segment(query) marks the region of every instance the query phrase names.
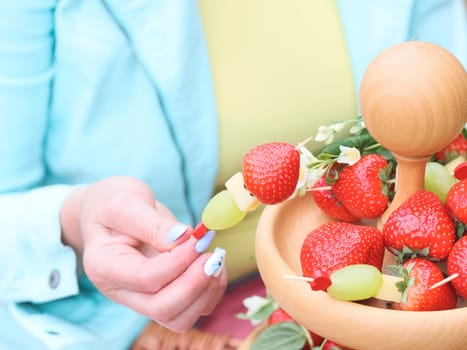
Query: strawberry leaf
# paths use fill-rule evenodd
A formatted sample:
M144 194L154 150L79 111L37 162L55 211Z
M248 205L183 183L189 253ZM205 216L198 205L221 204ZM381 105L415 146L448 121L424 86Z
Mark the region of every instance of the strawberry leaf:
M307 341L306 335L302 327L295 323L291 322L281 322L268 327L257 337L252 345L251 344L250 350L301 350Z
M416 264L412 263L411 263L406 266L407 267L399 266L399 270L400 272L399 276L403 278L403 280L398 282L395 284L397 288L402 294L401 298L401 302L406 303L407 301L407 288L413 286L414 282L414 278L410 277L410 272L414 266Z
M459 240L464 234L465 234L467 229L465 224L457 220L455 221L456 227L456 235Z
M400 251L396 249L393 247L388 247L388 248L392 253L396 255L396 257L397 263L402 264L406 261L410 259L418 257L422 257L426 258L430 260L434 260L430 258L429 257L429 247L425 247L421 249L412 249L406 246L403 246L402 250Z

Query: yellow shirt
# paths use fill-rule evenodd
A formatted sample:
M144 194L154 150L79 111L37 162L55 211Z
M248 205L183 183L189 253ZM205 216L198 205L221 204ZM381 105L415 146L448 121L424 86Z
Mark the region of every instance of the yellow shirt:
M199 0L200 7L212 66L219 119L220 153L216 192L223 190L225 181L241 169L241 159L246 151L257 144L274 141L283 141L295 144L316 133L318 127L335 121L353 118L357 115L356 94L349 57L335 1L327 0ZM262 209L260 206L255 212L249 213L241 223L230 229L219 231L213 244L227 249L228 254L226 266L231 281L256 271L254 248L254 236L256 224ZM317 145L311 145L310 149L316 149Z

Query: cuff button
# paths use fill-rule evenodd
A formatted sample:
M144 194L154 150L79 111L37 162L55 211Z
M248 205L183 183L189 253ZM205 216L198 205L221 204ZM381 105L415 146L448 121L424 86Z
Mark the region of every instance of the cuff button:
M48 283L50 288L55 289L59 285L60 279L60 275L59 271L54 269L54 271L53 269L49 275L49 278Z

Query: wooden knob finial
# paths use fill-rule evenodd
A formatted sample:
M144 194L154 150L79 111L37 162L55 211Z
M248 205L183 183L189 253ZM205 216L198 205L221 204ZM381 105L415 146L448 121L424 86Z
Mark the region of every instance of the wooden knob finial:
M398 164L396 195L390 207L382 217L383 223L388 215L413 193L423 188L425 165L431 155L447 146L460 132L467 121L467 74L464 67L456 57L445 49L434 44L423 42L406 42L389 48L379 55L368 67L363 77L360 89L360 104L363 120L371 135L382 145L392 152Z

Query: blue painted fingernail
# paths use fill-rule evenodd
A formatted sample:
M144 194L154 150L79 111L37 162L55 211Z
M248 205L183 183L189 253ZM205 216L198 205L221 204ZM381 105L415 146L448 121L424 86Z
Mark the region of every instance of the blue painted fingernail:
M212 230L210 230L200 239L197 242L195 246L196 251L199 253L201 253L207 250L215 236L216 232Z
M172 243L176 241L179 238L188 230L188 226L183 224L177 224L170 229L166 237L166 242L168 243Z
M209 257L204 266L204 273L208 276L218 277L221 274L223 265L225 260L226 252L224 249L220 248L215 248L214 253Z

